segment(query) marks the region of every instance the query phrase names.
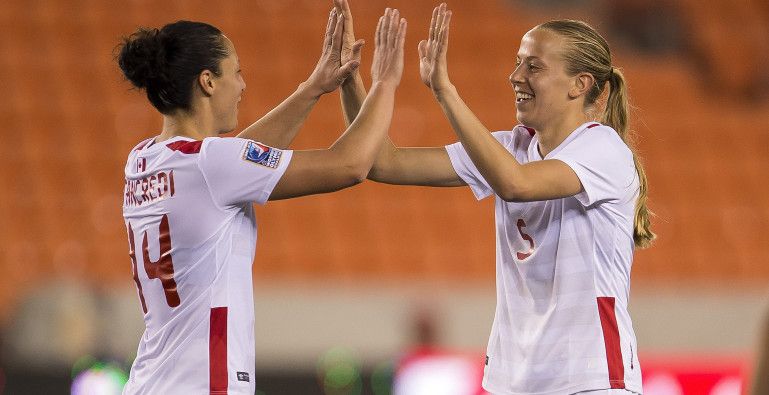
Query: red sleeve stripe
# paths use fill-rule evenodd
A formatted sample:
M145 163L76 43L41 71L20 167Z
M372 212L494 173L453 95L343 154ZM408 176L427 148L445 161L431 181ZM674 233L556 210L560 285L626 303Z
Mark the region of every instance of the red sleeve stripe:
M202 145L202 141L177 141L167 144L167 147L175 151L179 151L186 154L195 154L199 153Z
M227 395L228 391L227 350L227 307L217 307L210 310L209 360L210 395Z
M624 376L624 367L618 327L615 312L615 297L598 297L597 299L606 352L610 387L613 389L625 389Z
M598 123L594 123L589 125L588 124L587 128L591 128L596 127L601 125Z

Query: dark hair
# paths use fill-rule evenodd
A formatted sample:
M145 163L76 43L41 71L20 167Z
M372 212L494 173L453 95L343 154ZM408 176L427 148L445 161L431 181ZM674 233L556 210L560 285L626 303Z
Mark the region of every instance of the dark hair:
M165 25L160 29L140 28L128 37L123 37L118 49L117 61L125 77L137 88L146 90L147 97L154 107L163 114L169 114L178 109L190 111L193 83L203 70L209 70L219 77L221 71L219 66L222 59L228 56L229 52L220 30L206 23L186 21L179 21Z

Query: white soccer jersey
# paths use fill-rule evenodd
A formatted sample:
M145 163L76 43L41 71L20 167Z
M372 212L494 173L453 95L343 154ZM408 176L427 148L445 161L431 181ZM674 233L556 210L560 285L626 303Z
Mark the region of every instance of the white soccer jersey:
M126 166L123 213L128 234L133 275L146 327L123 394L253 394L255 360L252 267L256 243L256 225L252 203L264 204L291 160L292 151L274 149L250 140L235 138L207 138L200 142L183 137L176 137L156 144L153 138L142 142L130 152Z
M574 131L554 150L543 159L560 159L575 171L585 189L577 195L567 198L521 203L507 202L495 197L496 237L497 307L488 346L483 385L486 390L496 395L526 394L561 395L590 390L622 388L641 394L641 373L636 352L636 341L627 307L633 244L634 209L640 186L631 151L611 127L587 122ZM521 163L543 160L538 149L538 137L532 130L519 125L511 131L493 133L494 137ZM477 198L482 199L494 193L472 162L461 144L457 143L446 147L455 171L470 187Z

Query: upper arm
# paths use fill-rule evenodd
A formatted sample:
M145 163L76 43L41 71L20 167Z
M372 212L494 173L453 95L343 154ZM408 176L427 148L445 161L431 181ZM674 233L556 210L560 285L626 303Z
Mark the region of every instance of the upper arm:
M276 184L282 177L291 161L292 151L276 149L254 141L240 138L207 138L204 142L199 165L210 191L212 198L222 206L227 206L253 202L262 204L266 201Z
M459 177L452 164L445 147L422 147L396 148L391 146L380 156L369 174L369 178L376 181L391 184L432 186L443 187L462 186L467 184Z
M629 197L637 191L638 179L632 152L612 129L605 127L595 127L577 138L554 157L569 167L581 183L581 192L575 194L577 199L586 207L597 202L617 200Z
M516 190L509 196L502 196L503 199L510 201L538 201L562 198L575 195L581 192L583 188L580 179L572 168L561 160L554 160L549 159L531 162L521 165L520 170L520 179L516 183Z

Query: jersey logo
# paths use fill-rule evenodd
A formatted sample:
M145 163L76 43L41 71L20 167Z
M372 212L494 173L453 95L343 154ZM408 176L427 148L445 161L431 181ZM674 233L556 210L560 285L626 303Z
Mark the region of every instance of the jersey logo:
M249 373L247 372L236 372L237 376L237 380L240 381L250 382Z
M256 142L250 141L246 145L243 157L243 159L266 167L274 169L278 167L283 152Z

